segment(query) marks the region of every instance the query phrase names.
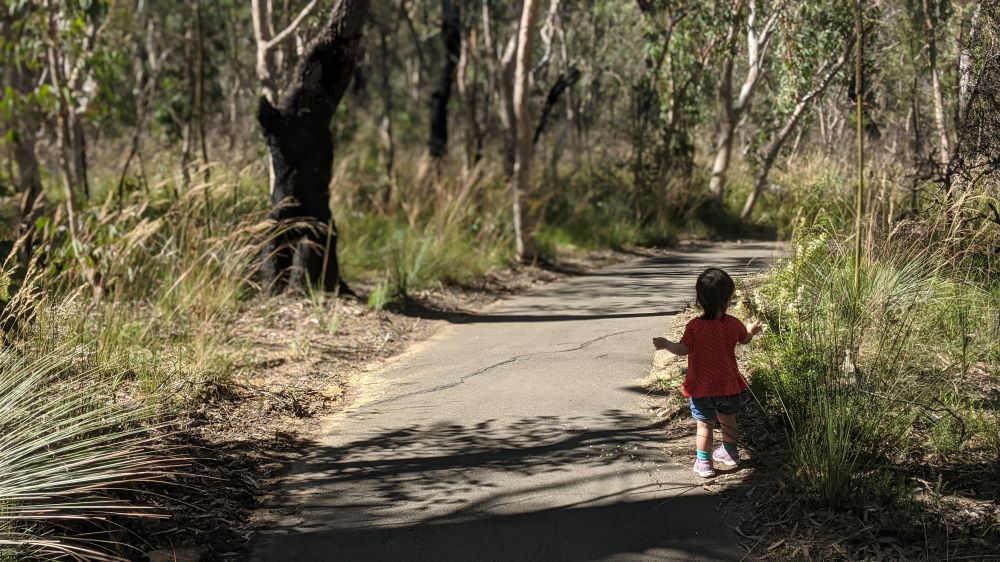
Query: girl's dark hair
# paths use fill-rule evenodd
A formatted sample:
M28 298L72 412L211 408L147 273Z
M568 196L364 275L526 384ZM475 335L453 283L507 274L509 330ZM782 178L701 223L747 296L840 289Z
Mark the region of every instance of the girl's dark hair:
M735 291L735 284L731 277L724 271L718 268L709 268L700 274L696 282L696 295L697 301L703 312L702 318L707 320L714 319L717 314L722 318Z

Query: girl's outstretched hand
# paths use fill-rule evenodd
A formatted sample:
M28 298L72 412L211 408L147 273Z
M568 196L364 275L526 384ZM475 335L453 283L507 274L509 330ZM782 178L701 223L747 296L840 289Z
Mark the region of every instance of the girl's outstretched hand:
M684 345L678 342L674 342L662 337L653 338L654 347L658 350L667 350L675 355L682 356L686 356L689 352L688 348Z
M762 325L760 320L756 320L748 329L749 334L753 336L761 332L762 330Z

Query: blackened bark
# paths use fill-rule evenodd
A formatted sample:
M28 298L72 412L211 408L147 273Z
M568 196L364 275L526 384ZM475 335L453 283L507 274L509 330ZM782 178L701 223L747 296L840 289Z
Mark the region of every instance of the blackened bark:
M37 142L37 134L41 121L41 115L34 103L29 102L21 105L18 111L14 113L8 137L11 142L13 160L16 165L16 184L19 200L15 239L21 239L18 255L19 266L26 268L31 256L35 223L39 214L40 201L43 196L39 161L36 150ZM23 96L32 89L37 82L38 76L25 65L7 64L3 69L5 84L12 88L16 96ZM7 36L13 23L25 14L13 9L11 13L0 15L0 36ZM22 5L21 10L32 9Z
M87 149L86 137L85 132L81 118L74 114L71 130L74 172L79 181L83 191L84 197L89 200L91 196L91 190L89 184L89 179Z
M39 163L36 154L38 115L34 108L29 107L20 113L20 127L13 136L13 150L18 172L17 185L20 196L16 237L22 239L18 257L20 267L26 268L31 257L34 235L35 223L39 215L39 204L42 197L42 188Z
M441 32L445 50L445 58L438 84L432 94L429 151L431 158L442 158L446 155L448 141L447 110L461 49L460 9L454 0L442 0L442 23Z
M329 206L329 185L333 160L333 141L330 129L330 121L350 82L360 49L363 29L369 6L368 0L341 0L333 9L327 26L311 43L296 69L292 83L276 108L263 96L259 99L258 118L269 149L273 174L271 190L272 218L280 224L265 253L264 272L274 291L303 280L320 285L331 292L341 286L335 248L337 236Z
M560 74L548 93L533 137L533 143L537 143L547 124L551 112L554 107L564 92L578 81L582 74L579 69L574 66Z

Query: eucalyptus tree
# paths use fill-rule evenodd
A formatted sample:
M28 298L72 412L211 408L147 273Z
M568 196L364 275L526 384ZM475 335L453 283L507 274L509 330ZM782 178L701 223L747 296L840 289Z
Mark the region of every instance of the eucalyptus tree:
M267 143L271 167L271 217L280 224L268 246L265 256L264 271L275 290L290 284L311 283L332 291L341 287L336 251L336 232L330 208L329 185L332 173L333 145L330 123L354 73L369 5L368 0L340 0L331 11L326 24L305 49L291 81L276 105L265 93L260 96L257 116Z
M714 155L709 186L710 193L719 199L723 199L727 174L731 160L736 131L749 109L755 94L767 70L768 56L778 21L787 9L788 2L781 0L770 2L749 0L734 2L726 19L726 35L723 43L718 72L718 90L719 110L716 125ZM739 38L742 34L746 39L746 67L742 69L743 77L741 85L735 83L739 57L742 53Z
M2 103L5 123L18 167L18 182L21 193L19 232L22 237L28 234L42 190L40 161L37 146L47 129L55 132L57 161L61 176L71 239L76 240L76 218L77 198L89 195L88 164L84 118L102 86L94 77L95 67L104 48L98 41L108 22L106 2L94 1L64 4L46 0L41 2L9 2L4 4L0 24L3 28L0 44L6 90Z
M651 129L648 133L637 131L633 136L635 160L633 164L635 181L640 190L647 184L661 185L669 177L692 178L698 129L712 112L715 74L712 69L720 54L727 29L718 24L732 15L727 6L724 10L714 3L705 3L694 0L672 0L666 1L640 0L638 5L643 15L643 33L646 69L634 85L633 123L635 127ZM669 194L659 193L661 200Z
M527 207L522 200L525 196L531 193L531 169L534 152L533 131L529 122L528 93L534 31L539 4L539 0L525 0L517 36L512 101L515 118L516 142L514 172L511 184L512 188L512 205L516 252L516 256L519 261L533 261L538 257L533 238L535 221L534 210Z
M854 44L851 9L845 4L818 2L801 2L789 7L777 30L777 48L784 54L771 71L772 86L761 104L765 110L758 126L758 137L766 139L756 159L756 171L753 185L741 212L741 218L745 220L749 218L762 192L766 189L770 172L786 142L816 101L821 98L848 61Z
M0 101L0 120L6 132L5 139L10 145L16 169L15 183L19 197L17 223L14 234L18 238L25 238L20 258L22 265L26 265L31 242L32 228L42 193L41 169L37 149L44 109L52 103L51 87L39 81L43 70L41 61L33 55L34 49L32 44L41 40L29 26L29 12L32 8L31 4L24 3L18 6L10 6L0 14L0 66L3 70L5 92Z

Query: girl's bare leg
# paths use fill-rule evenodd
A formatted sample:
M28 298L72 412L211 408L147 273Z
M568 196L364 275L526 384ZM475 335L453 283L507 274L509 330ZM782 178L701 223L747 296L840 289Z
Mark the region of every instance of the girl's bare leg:
M709 452L712 451L713 443L713 430L712 426L709 422L697 421L696 450Z
M717 419L719 420L722 437L723 442L735 446L738 440L738 429L736 415L732 414L728 415L717 413ZM708 444L711 445L711 440Z

